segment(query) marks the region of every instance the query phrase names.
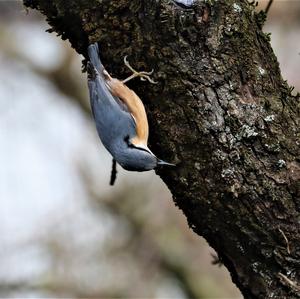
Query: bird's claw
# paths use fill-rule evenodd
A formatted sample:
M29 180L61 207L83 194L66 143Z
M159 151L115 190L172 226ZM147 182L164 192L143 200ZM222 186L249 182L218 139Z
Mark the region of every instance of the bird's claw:
M139 77L140 77L141 81L147 81L153 84L155 84L159 83L150 78L150 75L152 75L154 71L153 68L150 72L142 71L139 72L134 69L129 63L127 59L127 54L124 58L124 62L125 66L129 68L132 72L133 74L121 82L125 83L129 81L134 78Z

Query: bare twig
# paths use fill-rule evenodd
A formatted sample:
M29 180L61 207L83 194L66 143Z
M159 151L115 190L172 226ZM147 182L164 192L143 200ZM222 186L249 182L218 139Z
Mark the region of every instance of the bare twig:
M300 291L300 286L293 281L288 278L288 277L281 273L278 273L279 278L282 280L293 289L298 292Z
M273 0L269 0L269 1L265 10L265 12L267 15L273 3Z
M287 249L288 254L292 253L290 251L289 242L286 236L283 231L279 228L278 229L282 235L286 243Z

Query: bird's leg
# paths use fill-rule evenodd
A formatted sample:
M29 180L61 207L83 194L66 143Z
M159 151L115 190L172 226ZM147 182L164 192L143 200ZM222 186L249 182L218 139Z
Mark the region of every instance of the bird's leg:
M156 82L150 78L150 75L153 74L154 69L150 72L141 71L139 72L132 68L132 67L129 63L127 59L127 56L124 57L124 62L125 66L127 66L133 73L133 74L121 82L125 83L137 77L140 77L142 81L148 80L149 82L153 84L157 84L157 82Z

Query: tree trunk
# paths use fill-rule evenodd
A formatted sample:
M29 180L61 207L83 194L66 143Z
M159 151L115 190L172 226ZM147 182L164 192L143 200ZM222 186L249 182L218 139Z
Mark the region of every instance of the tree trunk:
M277 60L269 43L269 36L261 31L265 14L254 12L254 4L249 4L247 0L222 0L198 1L190 8L181 7L170 0L78 0L74 1L54 0L24 0L25 6L38 9L47 16L48 24L64 39L69 39L74 48L85 56L87 44L98 41L104 64L115 77L124 78L129 74L122 62L125 54L136 69L155 70L154 78L160 84L154 85L136 80L127 84L139 94L146 106L150 125L150 147L160 158L177 163L177 167L157 171L172 192L175 202L185 214L192 229L208 241L230 272L233 280L246 298L300 298L300 164L299 95L291 96L291 89L282 78Z

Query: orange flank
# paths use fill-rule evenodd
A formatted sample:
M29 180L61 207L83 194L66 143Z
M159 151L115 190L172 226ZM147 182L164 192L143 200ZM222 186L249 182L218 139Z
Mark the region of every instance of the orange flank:
M146 112L143 104L141 100L134 91L128 88L124 83L117 79L113 78L109 76L106 81L109 87L112 94L120 98L120 100L124 102L128 108L134 119L136 124L136 136L130 141L136 146L147 147L148 136L149 132L148 123Z

